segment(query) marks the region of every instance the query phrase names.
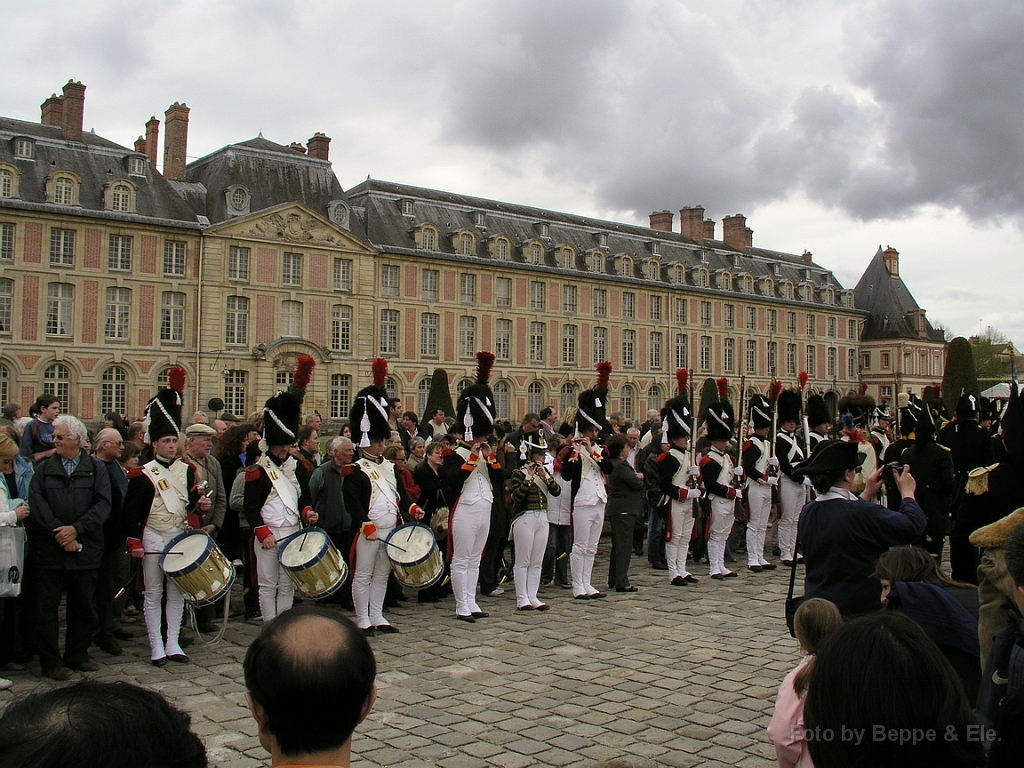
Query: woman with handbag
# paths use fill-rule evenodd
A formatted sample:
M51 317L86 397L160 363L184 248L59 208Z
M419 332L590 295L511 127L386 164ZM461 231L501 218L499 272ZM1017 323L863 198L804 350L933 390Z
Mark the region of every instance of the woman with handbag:
M413 479L420 490L419 504L424 511L423 524L431 527L439 543L445 541L447 534L448 507L445 501L439 474L445 447L443 440L427 444L423 459L413 472ZM439 602L443 594L442 584L447 584L448 578L442 578L438 583L419 591L418 598L419 603L434 603ZM445 565L447 575L448 564Z
M15 463L19 458L19 446L6 434L0 434L0 469L3 473L3 480L0 484L0 527L4 528L0 535L12 538L10 551L13 556L11 563L0 563L5 573L16 567L24 573L24 555L25 531L18 524L29 515L29 508L22 493L27 494L27 487L23 492L18 483L18 478L14 470ZM0 670L18 670L14 662L17 621L20 603L20 594L4 595L0 603ZM0 690L6 690L13 685L11 680L0 677ZM16 559L19 546L21 555L19 564ZM20 585L16 586L12 583L10 587L20 592Z

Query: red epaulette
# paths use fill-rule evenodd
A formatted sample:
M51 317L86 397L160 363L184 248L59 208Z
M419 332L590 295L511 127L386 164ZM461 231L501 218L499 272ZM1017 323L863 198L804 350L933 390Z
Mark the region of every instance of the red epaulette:
M257 465L252 465L247 467L245 471L245 481L250 482L258 480L260 475L260 467Z
M664 452L660 454L656 457L656 462L661 462L665 460L668 456L668 452Z
M709 463L718 463L713 460L710 456L703 456L700 462L699 466L703 467Z
M342 477L346 477L350 476L355 472L356 468L356 464L348 464L341 467L340 474Z
M449 448L446 448L442 449L441 454L442 458L446 457L454 453L453 449Z
M746 440L743 445L742 447L742 451L745 452L750 448L752 444L750 440Z
M127 478L130 480L134 478L140 477L144 475L145 471L144 467L134 467L127 472Z

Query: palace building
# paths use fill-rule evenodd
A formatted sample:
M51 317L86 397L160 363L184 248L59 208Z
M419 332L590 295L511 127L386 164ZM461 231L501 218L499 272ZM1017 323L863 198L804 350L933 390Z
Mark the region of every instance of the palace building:
M635 420L673 394L676 367L690 368L696 381L727 376L738 404L741 385L763 393L774 376L792 387L800 370L810 373L810 387L833 401L859 385L867 347L860 341L874 309L806 254L792 254L756 247L742 214L723 218L721 240L700 206L681 208L678 230L669 211L655 212L645 227L370 179L345 192L331 168L327 135L283 146L259 135L186 164L189 107L176 103L165 112L163 172L156 170L160 123L154 117L131 149L82 130L86 87L70 81L62 93L43 102L41 124L0 117L0 401L30 402L39 391L55 392L67 410L96 421L111 409L135 417L175 364L188 369L187 407L203 407L216 396L235 414L253 413L275 389L287 383L298 354L311 354L318 362L304 407L334 421L347 415L352 395L369 382L372 358L389 358L389 387L410 410L423 411L433 369L445 368L455 391L472 379L475 351L488 348L497 356L491 381L499 418L512 418L547 405L566 408L595 380L594 364L607 359L614 365L609 408ZM918 385L917 379L893 380L893 386Z

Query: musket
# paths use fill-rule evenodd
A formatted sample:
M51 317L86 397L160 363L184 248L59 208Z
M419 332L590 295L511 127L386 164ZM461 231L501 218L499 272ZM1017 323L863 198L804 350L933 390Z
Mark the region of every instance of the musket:
M742 448L745 436L748 420L745 413L745 374L741 378L741 386L740 409L737 415L739 421L737 425L737 434L738 438L736 452L736 458L735 467L741 467ZM738 499L738 511L734 508L734 512L736 519L742 522L745 518L743 510L743 501ZM733 485L736 489L743 487L744 483L743 479L738 477L734 473Z
M688 369L689 401L690 408L691 428L689 444L690 444L690 459L696 466L697 417L694 396L694 380L692 374L692 370ZM700 519L700 504L698 499L693 499L692 504L692 515L695 520ZM689 488L696 488L699 483L698 475L688 474L688 478L687 483Z
M798 375L798 389L801 395L801 410L806 452L805 456L809 458L811 454L809 421L808 419L806 405L806 392L805 390L809 377L806 371L800 371Z
M775 444L778 426L777 401L782 389L782 383L773 379L769 392L769 398L772 408L772 417L771 436L769 442L769 457L775 457ZM769 474L774 477L777 473L777 466L769 465Z

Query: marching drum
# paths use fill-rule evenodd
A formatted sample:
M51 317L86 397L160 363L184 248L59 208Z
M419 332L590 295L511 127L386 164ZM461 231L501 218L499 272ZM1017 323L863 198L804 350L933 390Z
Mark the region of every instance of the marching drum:
M279 544L278 562L284 567L295 586L302 594L315 598L322 598L332 595L344 584L348 577L348 568L341 555L330 539L327 533L320 528L310 527L283 539Z
M393 567L396 578L402 585L417 589L422 589L432 586L440 580L444 572L443 560L433 533L429 527L416 523L408 523L397 527L389 534L385 542L387 555Z
M222 599L231 589L236 579L233 568L211 537L203 531L193 530L179 535L168 544L161 556L160 567L164 574L173 581L187 602L197 607L211 605Z

